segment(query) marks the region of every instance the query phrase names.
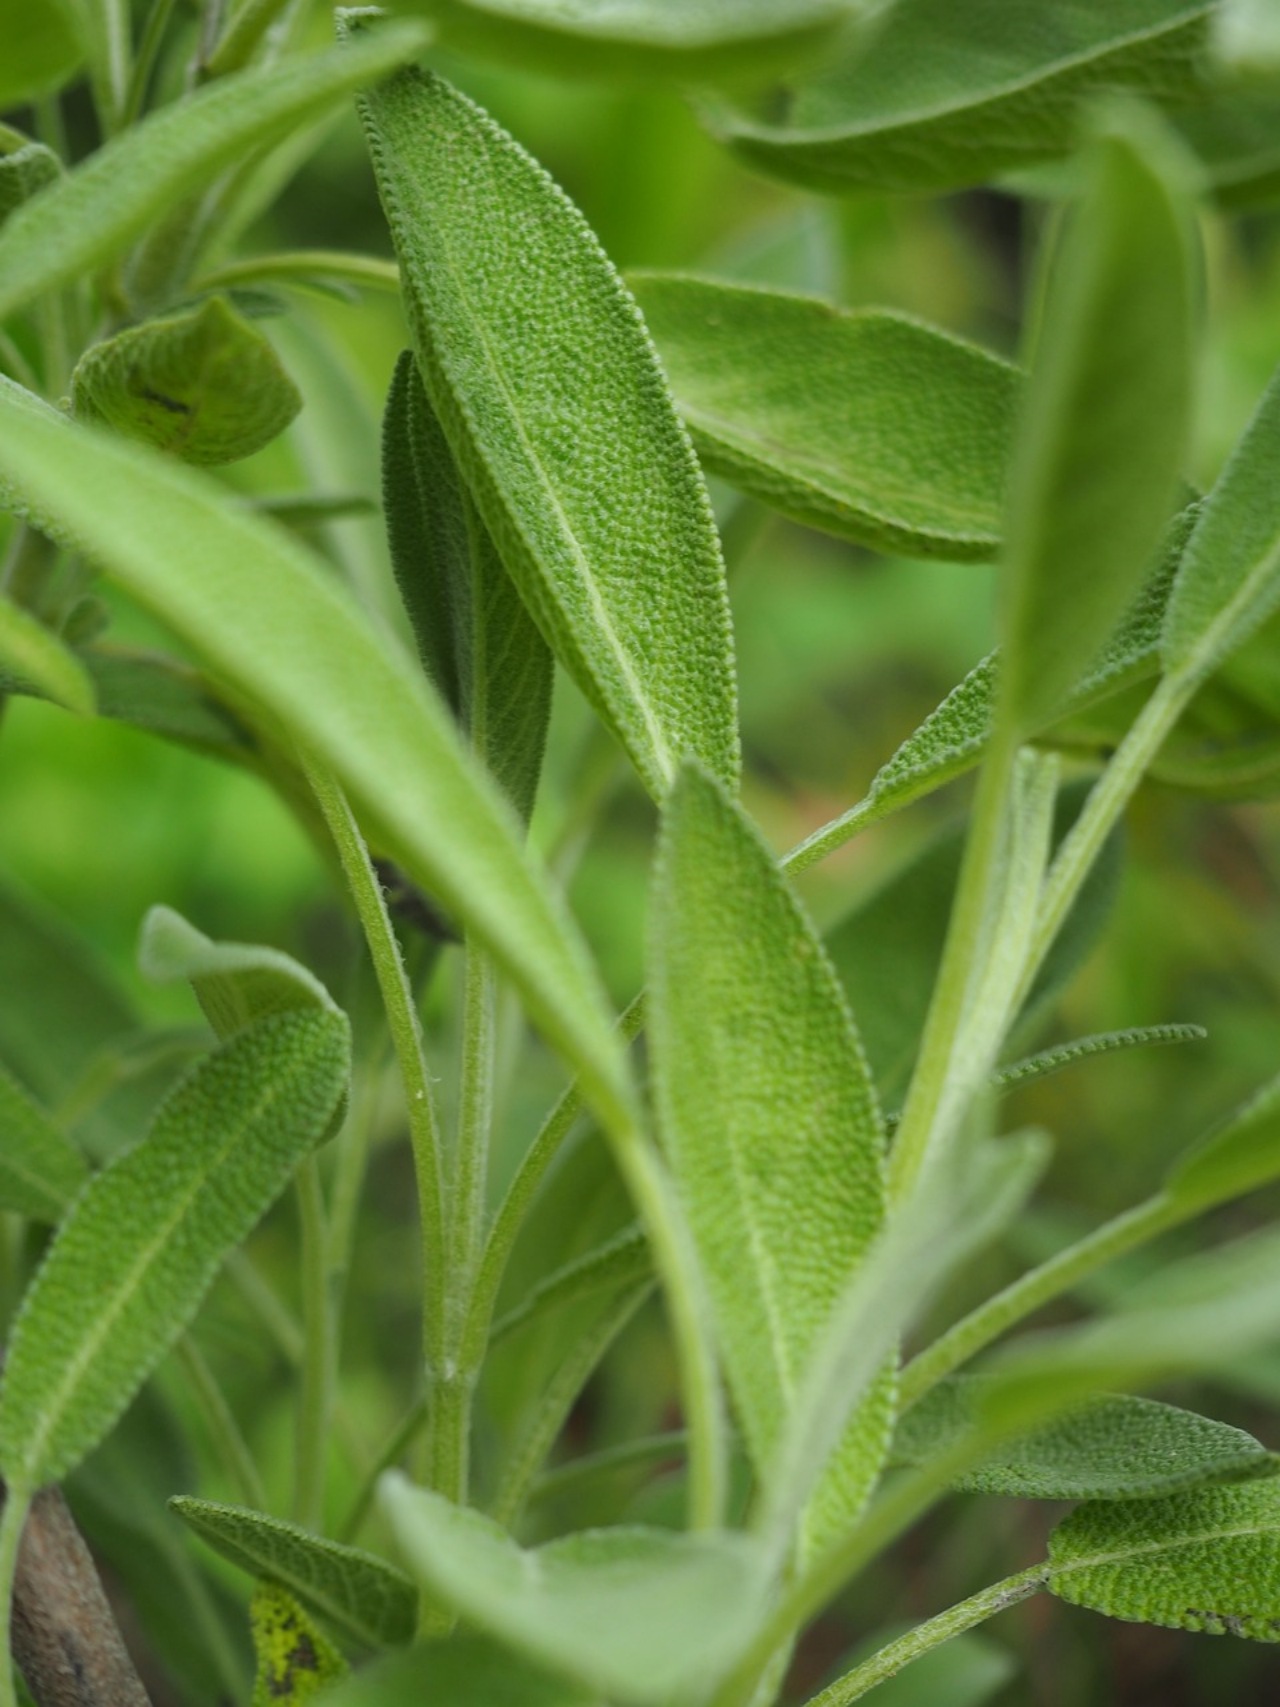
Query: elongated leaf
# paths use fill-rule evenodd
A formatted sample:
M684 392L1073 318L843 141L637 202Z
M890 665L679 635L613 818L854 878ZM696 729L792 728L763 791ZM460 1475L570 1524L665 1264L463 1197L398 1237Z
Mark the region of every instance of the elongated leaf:
M515 819L462 751L445 711L406 658L390 650L320 562L289 536L232 505L211 481L142 447L111 440L61 420L17 387L0 382L0 479L53 536L72 540L183 639L213 672L329 764L387 851L414 881L433 891L490 946L523 992L535 1017L582 1071L586 1088L604 1112L630 1119L630 1094L620 1051L580 940L566 914L519 850Z
M1157 1401L1127 1396L1103 1396L1013 1439L956 1480L958 1488L985 1493L1042 1499L1131 1500L1165 1496L1212 1480L1237 1480L1271 1473L1275 1463L1263 1445L1241 1430ZM902 1417L894 1441L894 1461L919 1466L948 1451L976 1425L977 1398L987 1383L982 1376L958 1376L938 1384Z
M994 1076L994 1083L998 1089L1005 1090L1052 1075L1081 1061L1103 1055L1136 1048L1162 1047L1205 1039L1208 1035L1204 1028L1193 1024L1172 1023L1089 1035L1036 1053L1000 1068Z
M582 1532L526 1553L494 1522L390 1473L381 1484L381 1502L406 1561L422 1582L473 1623L543 1663L622 1702L661 1703L705 1689L755 1630L764 1607L765 1580L759 1555L744 1536L730 1533L681 1534L663 1530L613 1529Z
M383 427L383 488L393 566L426 670L467 731L474 751L511 797L521 818L528 820L536 791L551 704L553 659L504 567L464 485L409 351L396 366Z
M10 1485L28 1492L67 1473L107 1431L196 1311L223 1257L242 1240L286 1183L295 1165L324 1132L347 1082L349 1042L346 1022L335 1014L277 1014L258 1023L211 1056L166 1099L147 1138L85 1187L60 1229L15 1319L0 1395L0 1467Z
M398 254L419 365L433 408L489 532L553 650L615 730L652 793L665 793L682 753L691 751L726 782L735 782L739 764L731 638L719 543L700 472L633 302L575 207L513 139L444 81L410 70L365 98L362 107L381 194Z
M651 1275L653 1266L646 1235L641 1227L633 1225L579 1258L563 1265L537 1284L520 1303L494 1322L490 1338L495 1341L547 1312L600 1292L611 1292L630 1287Z
M1007 5L1004 0L898 0L881 29L863 44L855 40L847 56L783 92L784 115L767 121L724 109L710 114L716 131L755 167L835 194L858 188L876 191L935 191L984 182L995 174L1068 153L1076 142L1078 106L1085 95L1128 88L1175 102L1197 91L1197 62L1206 42L1210 0L1086 0L1076 5Z
M250 1622L257 1659L257 1670L251 1707L300 1707L349 1671L344 1659L286 1588L272 1580L258 1583L250 1603Z
M681 275L641 273L629 276L703 465L793 519L881 550L961 560L988 559L997 549L1018 382L1017 370L974 346L899 315L872 311L847 312L812 298Z
M1164 1191L1177 1203L1196 1213L1260 1187L1280 1175L1280 1080L1273 1080L1204 1140L1176 1163L1166 1178Z
M29 0L0 0L0 37L5 49L0 57L0 110L7 110L56 89L73 75L83 58L80 41L64 8L55 2L32 5Z
M183 1496L170 1500L170 1506L203 1540L241 1569L281 1584L309 1608L352 1638L371 1646L406 1643L412 1639L416 1625L418 1592L409 1578L372 1554L313 1535L296 1525L245 1508Z
M328 991L306 968L283 952L259 945L214 942L169 907L157 906L148 911L140 932L138 958L143 975L159 983L190 981L214 1032L223 1041L270 1014L315 1010L336 1015L339 1011Z
M50 149L36 142L24 142L9 152L4 152L5 138L0 134L0 225L20 205L61 175L62 169L60 160Z
M213 695L207 682L185 662L158 654L94 646L80 655L94 686L99 714L224 757L248 763L256 752L250 733Z
M0 1207L53 1225L60 1219L89 1175L86 1161L34 1099L0 1065Z
M1011 481L1005 575L1002 693L1007 713L1021 732L1040 728L1064 701L1137 592L1171 510L1187 436L1192 381L1195 278L1189 206L1161 135L1118 115L1090 148L1086 184L1056 253Z
M95 694L93 684L82 664L60 639L22 608L0 596L0 686L33 691L69 709L90 716L95 711Z
M746 817L703 772L686 765L668 797L651 898L650 1019L655 1095L663 1138L705 1272L730 1385L756 1473L766 1476L792 1418L806 1367L884 1218L884 1129L865 1057L839 983L814 930ZM875 1481L887 1443L894 1389L887 1375L869 1389L849 1423L818 1523L836 1527L852 1521Z
M74 413L84 421L104 423L127 436L141 439L199 466L219 465L248 457L281 433L302 407L302 399L265 336L219 298L210 298L197 307L171 317L146 321L89 348L71 377Z
M423 1645L361 1669L326 1696L326 1707L420 1707L429 1700L431 1707L606 1707L597 1692L542 1671L520 1656L485 1639L469 1636Z
M1213 1487L1167 1499L1124 1504L1088 1504L1071 1514L1051 1536L1048 1589L1061 1599L1120 1619L1264 1641L1280 1641L1280 1484L1268 1481L1237 1487Z
M184 100L164 108L106 144L61 181L14 213L0 232L0 318L90 271L119 253L182 196L193 193L248 150L275 140L327 111L364 84L374 81L417 52L427 38L420 26L407 22L381 29L360 45L289 59L215 82Z

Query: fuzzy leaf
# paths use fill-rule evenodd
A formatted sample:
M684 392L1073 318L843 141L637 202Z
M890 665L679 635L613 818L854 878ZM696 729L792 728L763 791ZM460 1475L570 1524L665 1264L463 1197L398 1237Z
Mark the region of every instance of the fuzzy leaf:
M348 1636L371 1647L411 1641L417 1622L418 1592L409 1578L374 1555L312 1534L296 1525L249 1509L180 1495L169 1502L169 1507L218 1553L251 1574L277 1583Z
M0 225L19 206L62 175L62 167L57 155L44 145L19 138L17 133L12 133L20 145L4 153L6 138L0 133Z
M388 1657L357 1672L329 1693L324 1707L422 1707L426 1701L433 1707L606 1707L596 1691L546 1673L518 1655L484 1638L464 1635L443 1643L434 1641Z
M397 250L420 371L446 439L493 540L554 652L615 730L651 793L664 794L682 754L691 751L727 783L736 781L739 763L731 635L719 543L702 477L633 302L576 208L532 159L482 111L437 77L408 70L362 101L378 183Z
M71 1144L41 1106L0 1065L0 1209L15 1212L41 1222L56 1225L89 1175L82 1154Z
M629 278L659 351L679 407L704 466L794 520L884 551L961 560L984 560L997 549L1018 381L1017 371L979 348L900 315L875 311L845 312L817 299L689 276L640 273Z
M785 91L782 121L725 110L710 113L715 130L753 165L782 177L825 191L936 191L981 183L1002 172L1068 153L1076 142L1079 103L1088 95L1128 88L1173 102L1195 93L1212 0L1086 0L1076 5L1008 4L1004 0L898 0L880 29L836 61Z
M383 489L393 567L426 670L467 731L474 751L511 798L522 819L528 820L536 791L551 704L553 661L466 490L410 352L404 352L395 371L383 425Z
M195 308L167 318L148 320L89 348L71 376L73 408L80 420L104 423L124 435L146 441L195 465L212 466L247 458L280 434L300 410L303 400L265 336L219 298L211 298Z
M1280 1174L1280 1079L1274 1079L1197 1145L1173 1164L1163 1188L1174 1201L1196 1214L1268 1184Z
M100 1440L194 1315L224 1256L241 1242L285 1185L297 1163L325 1131L347 1083L349 1031L341 1015L317 1013L276 1015L261 1021L207 1058L165 1101L147 1138L92 1180L63 1221L14 1322L0 1394L0 1468L9 1484L28 1493L65 1475Z
M0 0L0 40L5 46L0 58L0 110L8 110L56 90L75 73L83 57L81 43L64 6L53 0Z
M1270 1480L1242 1486L1211 1487L1167 1499L1118 1504L1088 1504L1069 1515L1050 1539L1048 1588L1059 1598L1115 1618L1213 1634L1230 1634L1262 1641L1280 1641L1280 1484Z
M348 1668L340 1652L329 1642L286 1588L272 1580L257 1584L248 1611L258 1665L251 1707L302 1707L328 1685L346 1675Z
M59 638L22 607L0 596L0 690L33 692L82 715L92 715L96 707L94 687L80 660Z
M884 1130L866 1060L840 985L812 926L750 821L703 772L686 765L668 797L652 888L649 1015L655 1098L663 1141L702 1261L729 1383L757 1475L766 1476L793 1415L806 1366L884 1218ZM851 1522L871 1489L888 1442L893 1383L887 1376L871 1386L850 1420L816 1525L830 1528Z
M406 22L382 28L360 45L295 57L222 79L163 108L108 142L57 184L15 212L0 231L0 321L32 301L89 273L116 255L182 197L196 191L252 149L274 141L325 114L362 85L376 80L419 51L427 38L420 25Z
M381 1502L404 1558L423 1584L473 1623L543 1663L624 1703L659 1704L694 1696L712 1682L756 1628L764 1610L766 1582L759 1555L745 1537L737 1534L618 1528L577 1533L531 1551L520 1549L502 1527L390 1472L381 1483Z
M60 419L30 394L0 380L0 494L38 514L44 532L74 543L183 640L215 675L330 767L381 844L413 881L433 891L492 948L525 997L533 1015L583 1074L586 1091L605 1115L631 1119L631 1092L619 1046L581 940L564 910L519 847L515 818L460 746L445 710L408 659L387 645L321 561L281 530L235 506L212 480L142 447L110 439Z

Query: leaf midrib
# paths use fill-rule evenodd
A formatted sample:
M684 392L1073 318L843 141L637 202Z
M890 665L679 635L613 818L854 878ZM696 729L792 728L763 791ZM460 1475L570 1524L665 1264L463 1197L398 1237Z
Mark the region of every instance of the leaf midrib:
M1245 1539L1265 1536L1274 1538L1280 1535L1280 1519L1267 1523L1239 1524L1129 1546L1062 1563L1049 1562L1049 1582L1078 1572L1152 1556L1182 1548L1238 1539Z

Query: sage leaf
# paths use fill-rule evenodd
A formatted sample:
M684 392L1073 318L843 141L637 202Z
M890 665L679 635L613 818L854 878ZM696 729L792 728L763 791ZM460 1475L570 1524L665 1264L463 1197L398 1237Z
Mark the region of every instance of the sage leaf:
M757 1550L742 1534L619 1528L575 1533L530 1552L522 1549L493 1521L389 1472L380 1485L381 1505L407 1564L423 1584L476 1625L539 1662L624 1703L658 1704L698 1696L735 1657L763 1614L766 1582Z
M0 1208L56 1225L89 1175L84 1158L41 1107L2 1066L0 1066Z
M1095 1398L1011 1440L955 1480L961 1490L1032 1499L1128 1500L1161 1497L1214 1480L1243 1479L1272 1473L1275 1461L1259 1442L1241 1430L1176 1407L1140 1397L1111 1395ZM983 1376L956 1376L939 1383L901 1417L894 1440L893 1460L902 1465L921 1466L944 1454L977 1425L978 1398L987 1383Z
M347 1674L348 1668L342 1656L285 1587L273 1580L258 1583L249 1604L250 1624L257 1661L252 1707L302 1707L331 1683Z
M490 1331L491 1342L497 1342L518 1328L566 1305L602 1292L620 1292L651 1276L653 1268L647 1237L639 1225L632 1225L580 1257L559 1267L531 1288L522 1301L496 1320Z
M977 347L896 313L841 310L814 298L681 275L639 273L629 277L701 460L708 469L796 521L883 551L960 560L985 560L997 551L1018 384L1017 370Z
M0 596L0 686L8 691L20 690L36 693L83 715L92 715L95 709L95 693L93 684L79 659L60 639L22 607Z
M365 42L250 69L210 85L155 113L111 140L43 194L16 210L0 231L0 319L112 259L181 198L196 191L249 150L274 141L323 114L362 85L376 80L419 50L427 38L420 25L407 21L379 29Z
M683 753L692 752L727 783L736 781L739 762L731 636L720 546L702 477L634 303L580 214L540 167L481 110L439 78L407 70L362 100L362 109L382 200L395 241L418 362L427 393L484 523L553 651L613 728L652 794L662 796Z
M72 409L81 420L104 424L129 437L141 439L198 466L220 465L250 456L284 431L302 407L302 398L265 336L216 296L183 313L133 326L89 348L72 374Z
M1164 1183L1165 1195L1192 1215L1256 1189L1280 1176L1280 1078L1267 1084L1241 1108L1174 1164Z
M1280 1484L1266 1481L1240 1486L1212 1487L1162 1500L1115 1504L1090 1503L1071 1513L1050 1539L1048 1589L1060 1599L1119 1619L1266 1641L1280 1640Z
M94 686L99 714L230 760L247 763L256 756L256 748L250 733L214 695L208 683L185 662L158 654L113 647L93 647L79 654Z
M4 138L0 135L0 225L19 206L60 176L62 172L61 162L53 151L41 144L20 139L20 145L8 152L4 152Z
M631 1120L631 1094L621 1052L585 950L566 912L519 847L515 819L461 747L445 710L407 659L387 645L324 564L293 538L230 501L211 479L148 450L66 422L15 385L0 383L0 496L39 513L43 530L80 548L183 640L212 673L331 767L384 849L412 880L435 893L489 945L520 988L534 1017L583 1073L585 1089L606 1115Z
M1204 1040L1208 1035L1204 1028L1193 1024L1170 1023L1156 1026L1127 1028L1119 1031L1093 1034L1054 1046L999 1068L993 1076L993 1084L998 1090L1005 1091L1054 1074L1083 1060L1135 1048L1163 1047L1181 1043Z
M1086 182L1057 249L1011 475L1005 560L1001 692L1006 714L1019 732L1037 729L1056 713L1137 592L1171 510L1187 438L1193 374L1193 328L1196 286L1189 206L1163 136L1126 112L1109 119L1087 153Z
M313 1535L297 1525L245 1508L180 1495L169 1501L170 1509L209 1545L242 1570L280 1584L307 1607L353 1639L368 1646L408 1643L413 1637L417 1619L418 1592L408 1577L372 1554Z
M156 906L146 914L139 937L138 962L144 976L158 983L189 981L212 1028L222 1042L270 1014L317 1010L334 1015L340 1012L329 993L307 968L283 953L265 946L214 942L169 907Z
M549 1675L522 1657L488 1640L473 1635L423 1645L384 1658L333 1687L326 1699L326 1707L419 1707L428 1699L434 1707L606 1707L597 1692L562 1678Z
M410 352L397 363L383 427L383 487L393 567L426 670L467 731L473 750L510 797L525 822L533 807L550 712L553 668L552 655L527 610L463 484Z
M716 783L692 765L683 767L667 799L652 885L648 1007L655 1099L663 1141L701 1260L730 1387L756 1473L767 1477L793 1416L807 1366L884 1219L884 1127L854 1021L820 941L756 830ZM870 1492L887 1446L893 1395L890 1377L874 1382L850 1416L817 1525L829 1530L850 1523Z
M1196 94L1212 0L1087 0L1078 6L1006 5L1003 0L898 0L878 30L852 42L848 53L782 91L783 117L775 119L779 96L771 92L769 118L717 107L707 114L714 130L751 164L778 176L830 193L937 191L981 183L1002 172L1068 154L1077 141L1079 104L1087 96L1129 88L1172 103Z
M317 1013L280 1014L264 1019L208 1057L166 1098L146 1139L97 1175L75 1200L24 1299L13 1327L0 1395L0 1469L10 1486L27 1493L64 1476L107 1433L135 1392L192 1319L223 1257L243 1239L287 1182L296 1164L324 1132L347 1083L349 1031L340 1015Z
M0 0L0 38L4 43L4 52L0 59L0 110L9 110L55 90L73 76L83 59L82 43L64 7L52 0L33 6L29 0Z

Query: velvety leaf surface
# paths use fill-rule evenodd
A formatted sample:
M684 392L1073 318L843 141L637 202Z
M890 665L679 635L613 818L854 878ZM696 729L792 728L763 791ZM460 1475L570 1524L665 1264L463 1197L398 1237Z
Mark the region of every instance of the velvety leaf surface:
M328 992L309 970L283 952L259 945L214 942L169 907L158 906L148 910L139 935L138 961L144 976L158 983L189 981L215 1033L223 1041L253 1023L272 1014L313 1010L335 1014L339 1011Z
M408 1577L372 1554L314 1535L292 1523L245 1508L184 1496L170 1500L170 1508L213 1548L243 1570L281 1584L309 1608L358 1641L373 1646L410 1642L417 1623L418 1592Z
M9 1484L28 1492L67 1473L109 1429L143 1381L193 1317L224 1256L244 1238L286 1183L297 1163L324 1132L347 1083L349 1040L345 1019L318 1013L277 1015L262 1021L207 1058L165 1101L147 1138L92 1180L63 1221L14 1322L0 1396L0 1465Z
M258 1583L250 1602L249 1619L258 1663L251 1707L301 1707L349 1671L344 1658L284 1586L272 1580Z
M0 58L0 110L8 110L57 88L72 76L83 58L81 43L64 7L52 0L0 0L0 40L5 46Z
M658 1124L706 1276L730 1387L757 1474L766 1477L797 1403L804 1371L884 1216L883 1127L865 1057L838 980L809 921L746 816L705 773L686 765L668 797L652 886L648 1011ZM893 1389L887 1377L872 1385L853 1414L816 1523L833 1527L851 1521L870 1490L886 1448Z
M5 152L6 136L0 131L0 225L20 205L61 175L62 167L57 155L40 143L23 141L16 132L11 135L21 144L10 151Z
M141 439L198 466L219 465L248 457L279 435L300 411L302 399L265 336L218 297L177 315L143 322L93 346L81 358L72 377L72 406L79 419L104 424L129 437Z
M720 548L703 480L635 305L578 211L538 165L481 110L439 78L409 70L387 83L361 103L380 191L395 241L420 370L445 436L500 554L557 656L614 728L651 792L664 794L682 754L691 751L726 782L735 782L739 763L731 637Z
M0 690L34 692L80 714L91 715L95 709L95 696L93 684L79 659L58 637L20 606L0 596Z
M968 560L989 558L998 546L1018 379L1016 370L977 347L895 313L840 310L820 300L691 276L639 273L629 278L660 354L678 405L704 466L795 520L885 551Z
M468 1636L424 1644L361 1669L326 1696L326 1707L422 1707L428 1700L432 1707L606 1707L597 1691L546 1673L521 1656L484 1638Z
M0 1065L0 1208L55 1225L88 1177L88 1169L82 1154L72 1145L41 1106Z

